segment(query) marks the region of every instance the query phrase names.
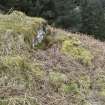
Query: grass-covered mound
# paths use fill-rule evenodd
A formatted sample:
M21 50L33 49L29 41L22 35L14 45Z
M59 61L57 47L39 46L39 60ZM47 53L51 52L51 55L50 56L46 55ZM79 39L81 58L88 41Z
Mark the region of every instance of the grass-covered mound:
M8 15L0 15L0 105L95 105L93 104L100 105L104 105L105 103L104 98L105 100L105 68L104 64L105 60L105 54L104 49L105 44L94 39L86 36L74 34L58 29L53 28L47 25L47 23L44 19L31 17L26 16L24 13L15 11ZM36 44L35 40L40 32L44 32L45 36L41 42Z
M1 35L0 40L1 44L4 43L4 42L9 44L8 47L11 48L11 46L13 46L13 48L17 46L19 50L19 47L24 46L26 45L24 44L30 45L28 46L33 47L34 43L35 43L34 41L37 35L39 30L47 31L45 29L47 26L46 27L47 23L44 19L40 18L35 18L26 16L24 13L16 11L14 11L14 12L8 15L4 15L0 14L0 33ZM11 45L14 44L15 46Z

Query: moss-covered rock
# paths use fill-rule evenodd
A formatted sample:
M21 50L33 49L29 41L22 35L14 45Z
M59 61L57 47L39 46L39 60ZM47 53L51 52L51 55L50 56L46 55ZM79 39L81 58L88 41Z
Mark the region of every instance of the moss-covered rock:
M76 38L74 37L70 37L72 38L69 38L65 40L62 42L62 46L61 51L66 54L69 55L73 56L76 60L77 59L82 63L86 65L91 65L91 62L93 58L93 56L90 51L83 47L82 43Z

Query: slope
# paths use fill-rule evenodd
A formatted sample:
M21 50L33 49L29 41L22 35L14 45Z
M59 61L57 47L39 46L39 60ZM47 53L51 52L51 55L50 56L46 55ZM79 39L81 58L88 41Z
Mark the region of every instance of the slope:
M0 15L0 105L104 105L105 103L104 98L105 100L105 65L104 67L105 61L105 54L104 49L105 43L94 39L85 35L77 34L73 34L69 32L63 31L63 30L50 27L44 19L40 18L28 17L23 13L18 11L14 11L13 13L6 15Z

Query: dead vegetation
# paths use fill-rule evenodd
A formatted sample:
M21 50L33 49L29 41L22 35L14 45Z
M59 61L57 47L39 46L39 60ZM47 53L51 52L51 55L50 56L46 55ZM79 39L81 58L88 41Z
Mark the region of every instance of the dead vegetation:
M48 28L43 19L28 17L24 14L20 12L15 11L15 12L9 15L0 15L0 104L3 105L94 105L96 102L96 105L104 105L105 103L104 98L105 100L105 65L104 67L105 61L105 43L99 41L87 36L79 34L74 34L58 29L54 29L50 27L49 28L50 31L46 33L46 38L42 42L42 43L34 48L31 47L32 43L33 35L36 35L38 29L44 25Z

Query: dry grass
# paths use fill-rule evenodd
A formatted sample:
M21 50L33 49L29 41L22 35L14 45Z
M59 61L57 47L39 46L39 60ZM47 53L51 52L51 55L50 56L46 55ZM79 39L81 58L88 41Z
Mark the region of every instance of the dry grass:
M24 23L33 23L33 20L36 20L36 18L27 18L31 21L26 20L22 20L23 23L19 23L16 25L19 25L18 29L15 27L12 26L14 25L8 25L6 28L2 19L2 26L0 23L0 28L3 28L3 33L1 30L0 33L0 88L0 105L96 105L105 105L105 64L105 43L94 39L94 38L84 35L78 34L74 34L58 29L50 28L51 32L50 32L48 37L46 38L47 42L42 42L42 44L45 43L46 47L43 51L43 49L34 49L28 46L24 40L24 32L18 32L16 31L21 30L20 25L22 24L24 29ZM62 42L69 39L72 40L74 37L80 41L81 43L81 47L85 49L91 53L94 57L93 59L92 57L91 65L84 65L79 59L75 59L70 52L69 56L61 51L62 46ZM8 27L12 27L12 31L8 31ZM8 21L7 17L9 16L7 15L5 16L5 21ZM18 13L22 16L24 16L24 14ZM16 17L15 17L16 20L18 18ZM25 26L28 27L28 24ZM2 17L3 16L0 16L1 19ZM76 48L79 46L75 46ZM21 18L18 17L20 20ZM74 39L73 42L74 44Z

